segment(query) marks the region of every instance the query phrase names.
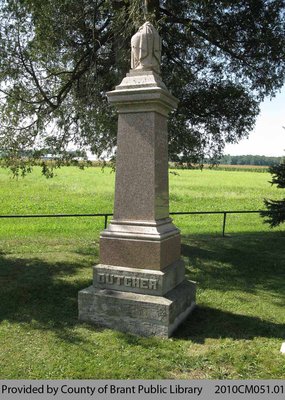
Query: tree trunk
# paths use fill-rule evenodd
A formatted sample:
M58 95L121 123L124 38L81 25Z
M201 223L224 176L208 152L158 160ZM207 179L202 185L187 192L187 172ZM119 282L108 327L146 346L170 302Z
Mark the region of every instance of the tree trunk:
M145 6L147 10L147 13L150 14L154 15L156 22L159 18L159 11L160 1L158 0L144 0Z

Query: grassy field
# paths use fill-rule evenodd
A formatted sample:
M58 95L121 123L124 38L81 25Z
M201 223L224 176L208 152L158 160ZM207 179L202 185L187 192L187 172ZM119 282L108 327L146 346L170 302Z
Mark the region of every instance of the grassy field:
M227 237L221 238L222 216L182 216L174 220L182 232L182 254L186 263L188 278L198 282L197 308L171 339L141 338L80 323L77 319L77 293L92 281L92 265L98 262L98 240L104 221L98 218L38 219L0 220L0 379L41 379L86 378L147 379L164 378L187 379L231 379L268 378L285 379L285 359L279 350L285 338L285 272L284 227L270 230L257 215L228 216ZM6 170L0 170L1 214L66 213L88 213L113 212L114 175L108 169L90 168L83 171L69 167L60 170L54 179L46 180L37 169L23 180L12 180ZM180 170L170 176L170 211L251 210L263 208L263 198L280 198L280 191L268 184L270 174L240 171Z
M214 166L207 164L203 165L204 170L210 169L218 171L235 171L254 172L267 173L269 169L269 166L246 165L242 165L222 164L218 164ZM188 169L187 164L185 165L181 165L174 163L170 163L171 168L182 169ZM192 168L199 170L201 166L197 165L193 165Z

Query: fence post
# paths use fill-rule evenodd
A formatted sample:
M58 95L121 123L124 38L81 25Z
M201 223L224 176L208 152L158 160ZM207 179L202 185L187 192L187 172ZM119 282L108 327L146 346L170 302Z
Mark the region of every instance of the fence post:
M105 214L104 218L105 216L104 229L108 228L107 227L108 217L109 216Z
M222 213L224 214L223 223L223 235L222 233L223 237L225 237L225 231L226 223L226 219L227 213L226 212Z

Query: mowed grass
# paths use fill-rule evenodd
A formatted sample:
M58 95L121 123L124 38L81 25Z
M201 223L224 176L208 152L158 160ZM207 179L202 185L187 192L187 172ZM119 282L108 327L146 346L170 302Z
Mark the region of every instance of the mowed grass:
M197 309L181 326L171 339L142 338L80 323L77 319L77 292L92 282L92 265L98 262L98 238L105 222L100 218L31 219L0 219L0 379L104 379L156 379L160 378L189 379L285 379L285 356L280 353L280 347L285 338L285 265L284 226L271 231L257 215L228 216L227 237L221 238L222 216L191 216L175 217L174 221L182 230L182 255L186 263L188 278L197 281ZM83 171L69 167L60 170L54 179L46 180L37 169L23 180L10 179L8 172L0 169L1 214L66 213L88 213L113 212L114 175L108 169L90 168ZM263 198L280 198L282 194L268 183L271 176L265 173L246 172L179 170L177 175L170 174L170 211L251 210L263 208Z
M39 168L35 168L34 172L23 179L16 180L11 178L8 171L0 169L0 179L1 201L0 214L46 214L77 213L113 213L115 174L108 168L87 168L83 171L73 167L67 167L59 170L56 177L48 180L42 176ZM281 191L267 182L271 179L271 174L239 171L195 170L170 170L170 211L215 211L238 210L258 210L264 208L263 202L264 198L281 198ZM1 220L0 233L0 238L19 238L22 234L23 238L38 236L52 239L59 236L63 238L77 237L84 239L96 238L104 225L104 218L86 218L82 217L63 219L33 219ZM174 221L180 227L182 234L205 233L220 233L222 228L223 215L193 215L191 216L175 216ZM250 215L227 215L227 232L271 231L257 213Z

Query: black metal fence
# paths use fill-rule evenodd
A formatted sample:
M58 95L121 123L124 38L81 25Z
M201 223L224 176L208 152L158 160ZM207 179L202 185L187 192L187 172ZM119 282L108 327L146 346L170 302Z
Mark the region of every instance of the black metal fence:
M225 236L225 232L226 224L227 214L251 214L255 213L258 214L262 211L260 210L238 210L236 211L230 210L228 211L203 211L183 212L172 212L169 214L174 215L195 215L214 214L222 214L223 216L222 236L224 237Z
M3 218L56 218L77 217L104 217L104 228L107 228L108 221L108 217L114 216L112 213L98 213L96 214L42 214L6 215L0 215L0 219ZM219 214L223 215L222 236L225 237L227 214L251 214L255 213L257 214L261 212L261 210L240 210L236 211L230 210L228 211L201 211L179 212L170 212L170 215L200 215L215 214Z

